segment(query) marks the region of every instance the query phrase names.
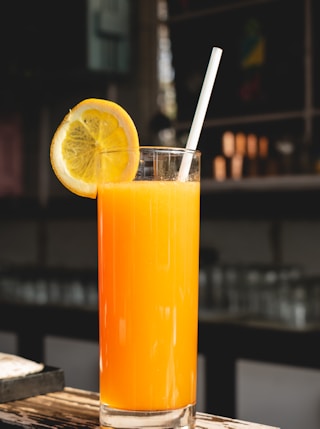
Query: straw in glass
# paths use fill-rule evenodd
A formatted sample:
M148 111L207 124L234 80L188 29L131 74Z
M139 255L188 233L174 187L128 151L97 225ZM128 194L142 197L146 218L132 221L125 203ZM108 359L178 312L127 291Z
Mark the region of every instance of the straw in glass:
M205 76L199 98L195 113L190 130L190 131L185 149L196 150L208 105L210 99L222 54L222 49L217 47L213 47ZM183 181L187 179L192 159L191 153L186 152L183 157L178 175L178 180Z

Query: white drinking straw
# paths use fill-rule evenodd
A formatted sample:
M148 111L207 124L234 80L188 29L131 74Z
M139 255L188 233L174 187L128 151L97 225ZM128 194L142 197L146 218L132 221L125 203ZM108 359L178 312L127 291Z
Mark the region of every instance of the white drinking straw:
M196 150L208 105L214 84L220 61L222 53L222 49L217 47L213 47L210 58L205 77L203 83L198 102L188 138L186 148L192 150ZM187 179L193 157L186 153L183 157L179 171L178 180L183 181Z

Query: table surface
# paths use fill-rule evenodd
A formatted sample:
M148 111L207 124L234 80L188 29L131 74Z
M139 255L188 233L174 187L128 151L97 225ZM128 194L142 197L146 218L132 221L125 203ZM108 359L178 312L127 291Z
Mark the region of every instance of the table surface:
M95 428L100 428L99 423L99 393L86 391L69 387L65 387L62 391L36 396L25 399L0 404L0 428L46 428L50 427L67 429L84 428L88 429ZM279 429L264 425L226 418L203 413L197 413L196 418L196 428L207 429Z

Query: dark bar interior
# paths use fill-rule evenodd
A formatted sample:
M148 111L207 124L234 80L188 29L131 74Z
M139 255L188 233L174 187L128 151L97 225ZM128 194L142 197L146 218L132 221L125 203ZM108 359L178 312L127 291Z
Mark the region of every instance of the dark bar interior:
M93 97L116 99L130 114L139 130L140 143L185 146L212 46L222 47L223 55L198 144L202 154L199 301L199 356L198 411L276 426L286 429L319 429L320 359L317 342L320 337L320 105L320 28L317 22L320 4L317 0L114 0L113 23L108 14L108 2L89 0L19 0L15 2L7 0L2 3L0 25L0 352L17 354L64 370L67 386L98 392L97 227L96 201L71 194L57 180L50 166L49 149L52 136L61 118L80 100Z

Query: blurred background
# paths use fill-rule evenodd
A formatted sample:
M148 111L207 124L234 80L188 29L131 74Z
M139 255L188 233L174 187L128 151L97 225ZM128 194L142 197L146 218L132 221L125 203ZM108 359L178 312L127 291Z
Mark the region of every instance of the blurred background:
M69 109L86 97L109 98L121 104L133 118L139 132L141 144L185 145L212 47L219 46L224 50L199 143L202 156L199 333L199 365L198 410L291 429L320 428L320 353L317 346L320 336L320 155L319 29L316 24L320 6L316 0L62 0L49 1L33 0L12 2L2 1L0 24L0 351L18 354L65 369L66 385L98 391L97 264L96 219L95 201L73 195L60 184L52 172L49 160L49 148L53 133Z

